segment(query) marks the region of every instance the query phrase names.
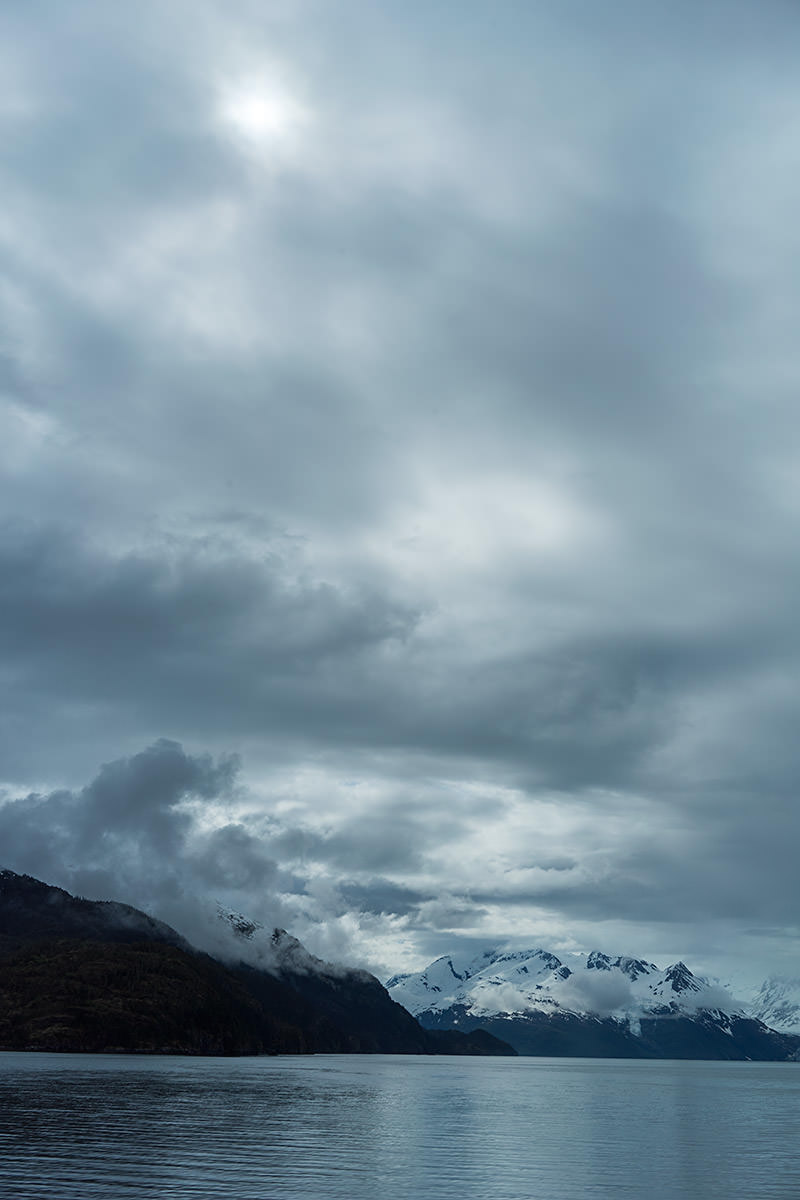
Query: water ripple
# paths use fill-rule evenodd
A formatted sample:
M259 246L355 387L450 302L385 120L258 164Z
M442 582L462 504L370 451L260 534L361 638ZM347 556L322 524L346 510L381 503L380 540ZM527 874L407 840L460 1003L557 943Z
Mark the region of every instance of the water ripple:
M198 1059L29 1055L0 1053L0 1194L12 1200L220 1200L375 1200L451 1200L575 1199L680 1200L795 1200L800 1193L800 1165L795 1147L800 1118L800 1066L788 1064L671 1063L528 1059L510 1060L327 1056L314 1058Z

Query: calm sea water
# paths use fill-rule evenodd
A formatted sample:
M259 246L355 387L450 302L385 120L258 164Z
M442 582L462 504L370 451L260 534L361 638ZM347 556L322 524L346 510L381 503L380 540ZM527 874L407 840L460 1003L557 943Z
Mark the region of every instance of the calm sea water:
M193 1200L376 1199L584 1200L619 1197L653 1200L800 1198L800 1064L637 1062L610 1060L428 1058L396 1056L336 1056L241 1059L142 1058L2 1053L0 1057L0 1195L6 1200Z

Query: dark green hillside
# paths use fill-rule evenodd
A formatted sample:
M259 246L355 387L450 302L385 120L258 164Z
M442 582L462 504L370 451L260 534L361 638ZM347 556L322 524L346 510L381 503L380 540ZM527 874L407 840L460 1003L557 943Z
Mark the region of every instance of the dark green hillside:
M158 943L110 944L78 941L40 942L19 951L3 962L0 977L0 1044L3 1048L84 1051L128 1051L223 1055L306 1051L310 1047L301 1028L270 1015L231 974L210 959Z
M66 938L105 942L124 943L155 941L190 949L187 941L171 927L128 905L107 901L92 901L74 896L62 889L42 882L32 877L0 869L0 956L36 941Z

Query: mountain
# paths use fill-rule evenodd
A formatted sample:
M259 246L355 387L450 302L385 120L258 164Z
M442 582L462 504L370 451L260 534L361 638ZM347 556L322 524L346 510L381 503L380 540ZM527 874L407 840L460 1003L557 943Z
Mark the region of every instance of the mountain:
M511 1054L512 1050L484 1032L426 1031L370 974L320 962L284 930L265 935L267 969L233 958L224 963L196 950L174 929L127 905L82 899L33 878L0 870L0 1048L7 1049L213 1054L352 1052ZM260 928L240 917L240 937Z
M787 1034L800 1035L800 979L770 978L763 983L747 1005L750 1015L779 1031Z
M568 964L545 949L510 951L489 949L478 955L444 955L418 974L396 975L387 981L387 991L427 1028L470 1030L478 1026L509 1042L520 1054L615 1057L788 1060L800 1049L800 1038L773 1028L734 1002L720 986L694 974L682 961L663 969L644 959L607 955L597 950L585 956L570 956Z
M299 997L311 1012L321 1014L326 1024L325 1040L329 1050L339 1052L361 1052L505 1055L513 1053L511 1048L478 1028L468 1031L424 1030L415 1019L410 1024L407 1009L391 1000L381 983L368 972L325 962L312 955L299 940L280 928L267 932L263 926L238 913L231 912L220 907L217 914L247 948L247 961L240 961L233 969L235 974L255 995L269 999L264 993L275 977L290 986L295 1003Z

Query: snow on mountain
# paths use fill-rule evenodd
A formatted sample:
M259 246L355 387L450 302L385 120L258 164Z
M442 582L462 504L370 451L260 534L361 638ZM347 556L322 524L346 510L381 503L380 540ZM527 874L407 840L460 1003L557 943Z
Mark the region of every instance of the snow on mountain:
M477 956L444 955L419 973L393 976L386 985L392 997L414 1014L441 1013L456 1006L475 1018L555 1012L616 1017L635 1026L641 1016L668 1008L673 1013L692 1014L702 1010L740 1011L730 995L716 983L694 975L682 961L663 969L646 960L624 956L612 957L596 950L587 955L570 955L567 963L544 949L514 951L490 949Z
M242 961L261 970L280 975L313 975L331 978L345 978L369 977L363 970L324 961L311 954L301 942L285 930L278 928L267 930L264 925L239 912L230 910L217 902L217 914L223 939L216 939L215 953L224 960L233 962Z
M791 979L774 977L766 980L752 998L747 1006L750 1015L762 1021L767 1025L783 1033L800 1034L800 979Z

